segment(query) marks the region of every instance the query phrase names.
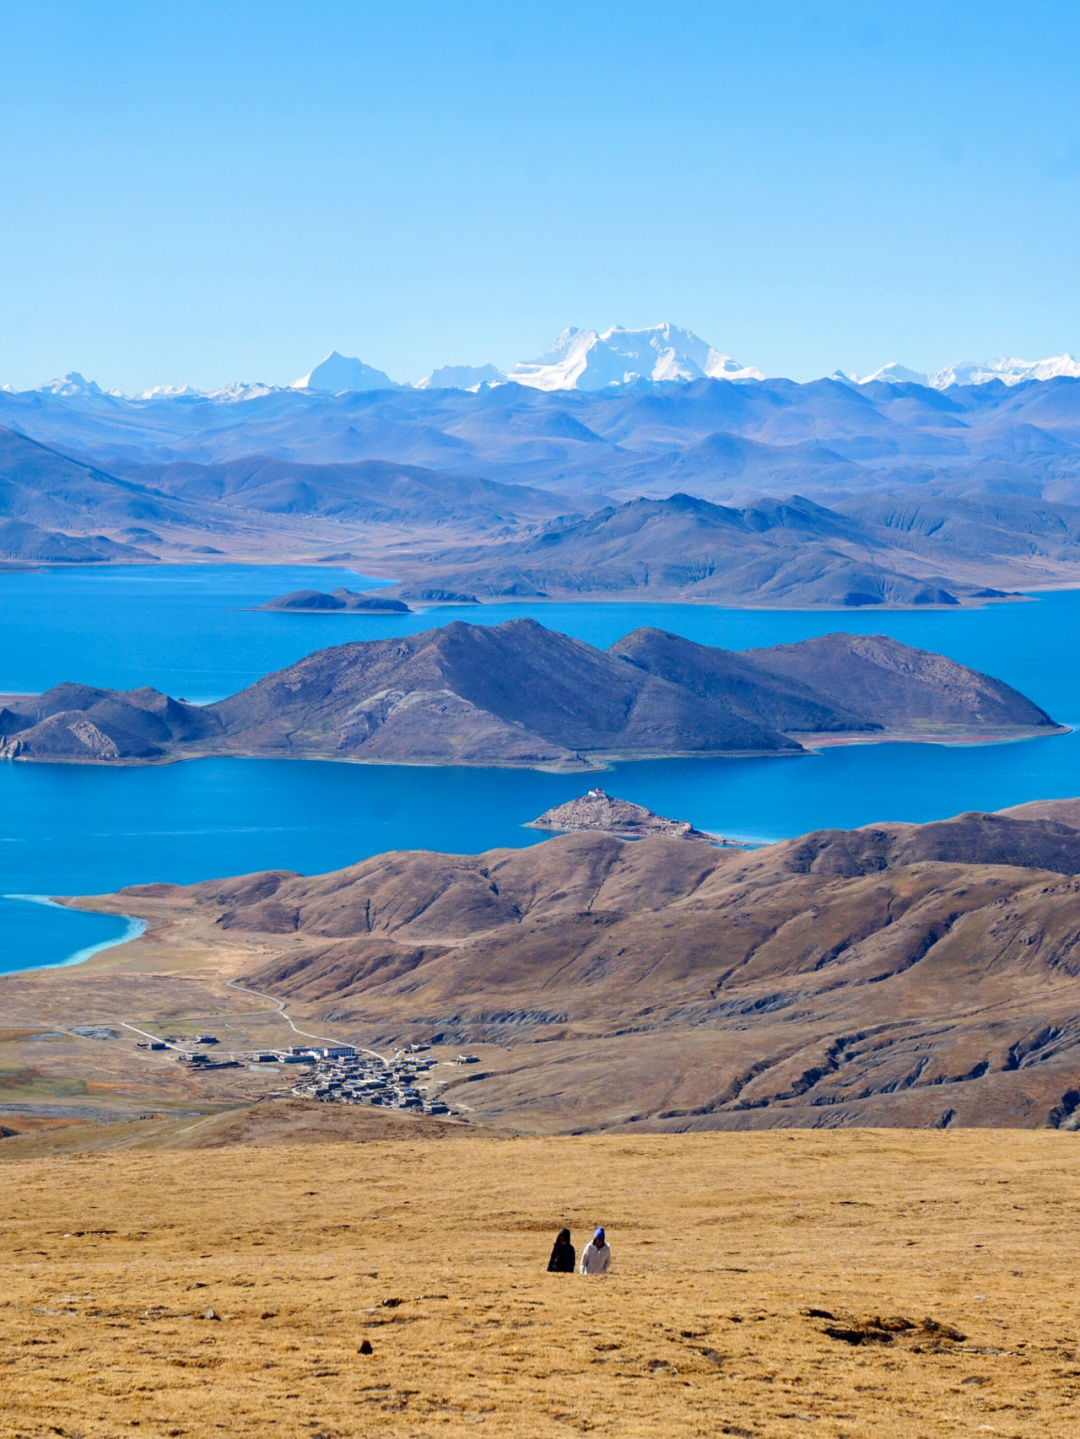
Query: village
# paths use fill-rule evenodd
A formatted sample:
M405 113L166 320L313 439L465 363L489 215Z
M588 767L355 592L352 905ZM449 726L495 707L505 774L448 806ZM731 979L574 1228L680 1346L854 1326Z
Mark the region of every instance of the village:
M385 1059L371 1052L361 1052L350 1046L333 1046L310 1052L312 1066L301 1082L292 1088L295 1095L319 1101L380 1106L444 1116L452 1113L450 1106L432 1093L433 1072L438 1062L422 1054L427 1045L411 1045L408 1051L398 1050ZM461 1055L455 1063L475 1062L474 1056Z
M475 1065L479 1062L476 1055L461 1053L455 1059L439 1060L429 1056L429 1044L415 1043L384 1056L372 1050L363 1050L349 1044L298 1045L281 1050L259 1050L243 1055L219 1056L214 1052L220 1041L214 1034L199 1034L187 1039L146 1037L137 1048L173 1051L180 1062L195 1072L247 1066L268 1073L278 1072L277 1066L302 1066L290 1093L315 1102L370 1105L436 1116L454 1116L455 1110L440 1097L434 1072L439 1067Z

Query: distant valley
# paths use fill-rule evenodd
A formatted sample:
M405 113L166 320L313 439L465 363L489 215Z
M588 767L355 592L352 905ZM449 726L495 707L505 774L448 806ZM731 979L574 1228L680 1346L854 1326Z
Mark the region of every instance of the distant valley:
M213 396L156 393L130 400L79 381L20 394L0 390L0 565L296 559L343 563L399 583L402 597L440 590L493 598L649 597L745 606L830 607L965 605L1015 591L1080 585L1080 379L1069 373L938 387L888 376L862 383L733 378L705 346L699 370L590 388L548 389L511 381L475 388L242 389Z

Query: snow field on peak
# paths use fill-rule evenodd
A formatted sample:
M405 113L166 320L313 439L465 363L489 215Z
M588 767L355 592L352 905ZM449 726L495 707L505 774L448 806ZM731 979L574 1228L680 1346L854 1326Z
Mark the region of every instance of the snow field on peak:
M604 332L565 329L544 354L529 362L521 362L509 372L509 380L543 390L581 389L591 390L643 380L654 382L686 381L708 377L717 378L764 379L760 371L740 365L688 331L668 323L640 330L629 330L616 326Z

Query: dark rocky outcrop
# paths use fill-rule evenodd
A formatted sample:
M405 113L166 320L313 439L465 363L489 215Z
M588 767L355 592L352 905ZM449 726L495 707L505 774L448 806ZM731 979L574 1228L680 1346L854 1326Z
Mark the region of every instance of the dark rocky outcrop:
M340 587L330 592L307 589L292 592L272 599L255 608L260 610L311 613L349 613L356 612L379 613L411 613L410 608L404 601L390 597L382 597L377 593L365 595Z

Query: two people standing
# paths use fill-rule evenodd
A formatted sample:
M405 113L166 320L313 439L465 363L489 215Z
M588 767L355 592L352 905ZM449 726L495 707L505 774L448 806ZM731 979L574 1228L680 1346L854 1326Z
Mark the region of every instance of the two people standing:
M583 1275L593 1276L605 1274L609 1268L611 1256L611 1247L607 1244L603 1227L599 1227L582 1253L578 1271ZM570 1230L564 1228L558 1234L549 1261L548 1272L573 1273L575 1268L575 1251L571 1241Z

